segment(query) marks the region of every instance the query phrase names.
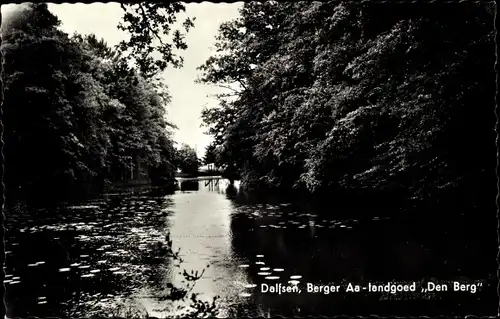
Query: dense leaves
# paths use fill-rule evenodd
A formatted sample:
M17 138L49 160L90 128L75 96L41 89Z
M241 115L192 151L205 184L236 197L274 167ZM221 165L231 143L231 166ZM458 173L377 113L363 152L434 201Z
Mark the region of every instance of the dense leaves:
M59 20L48 11L46 4L34 4L26 7L12 16L2 26L4 65L4 82L5 100L3 105L5 132L6 185L8 190L29 194L46 190L52 194L76 190L70 186L93 185L102 185L108 182L136 180L151 180L158 183L172 183L175 170L173 162L174 148L170 130L172 125L167 122L165 106L170 100L166 90L155 85L130 66L126 58L94 36L68 35L57 29Z
M186 144L182 144L180 148L176 152L176 160L177 166L181 171L183 173L191 174L195 174L198 172L200 161L197 156L195 149Z
M128 59L135 62L139 69L142 75L148 78L156 76L159 72L164 71L170 63L175 67L181 67L183 63L182 57L174 53L174 49L181 50L187 49L187 45L185 41L185 34L178 30L173 30L172 35L172 42L166 42L164 38L172 33L171 27L177 20L176 14L185 11L185 7L181 2L145 3L128 4L124 3L120 4L124 12L123 21L118 25L119 29L126 31L130 36L129 40L120 42L118 46L119 50L124 53ZM194 19L188 18L183 22L184 31L188 32L190 28L194 26Z
M215 144L213 142L206 147L205 152L203 159L203 163L206 165L210 165L214 164L218 161L217 158L217 148Z
M247 187L265 187L319 193L333 190L340 194L366 195L390 203L401 199L411 206L419 202L454 201L459 209L473 208L482 199L490 198L488 204L494 205L495 181L494 107L495 77L494 70L493 5L484 3L428 4L412 3L402 4L362 2L245 2L240 19L221 25L216 53L200 68L203 72L202 82L232 87L237 93L230 98L221 97L220 107L204 110L203 117L226 167L236 167Z

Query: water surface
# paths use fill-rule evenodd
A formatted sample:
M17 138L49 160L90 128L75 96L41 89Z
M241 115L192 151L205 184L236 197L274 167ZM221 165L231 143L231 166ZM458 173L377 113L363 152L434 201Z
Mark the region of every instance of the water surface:
M334 198L331 206L318 209L303 202L292 203L275 198L248 197L226 180L192 180L181 182L181 189L172 194L165 193L161 189L139 188L108 194L81 203L61 203L55 206L34 208L20 207L6 212L6 256L5 271L6 303L9 317L40 316L79 317L116 315L119 307L130 309L130 314L146 314L163 317L181 313L175 309L188 303L171 303L159 300L169 283L183 286L182 270L206 271L192 290L205 301L219 295L220 316L238 315L257 316L322 314L326 315L357 314L406 315L466 314L489 315L496 313L496 244L479 235L475 225L459 219L449 223L449 227L434 226L430 220L425 227L403 222L380 212L372 212L364 217L345 218L348 208L334 208ZM338 293L327 294L305 293L305 284L383 283L388 281L421 283L425 280L483 282L483 289L474 294L454 292L437 294L421 293L414 294ZM260 292L261 283L298 285L303 292L278 295ZM183 262L180 268L165 255L164 243L167 232L171 237L175 249L179 249Z

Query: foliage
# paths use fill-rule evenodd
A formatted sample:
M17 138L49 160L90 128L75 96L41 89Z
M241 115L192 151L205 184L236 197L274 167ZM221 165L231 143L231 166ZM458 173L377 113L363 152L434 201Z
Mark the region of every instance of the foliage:
M200 161L197 156L196 150L193 148L186 144L182 144L180 148L177 150L176 154L177 166L183 173L194 174L198 172Z
M94 36L68 35L57 29L60 21L48 11L47 4L29 4L14 14L2 27L2 51L4 58L4 71L3 76L5 96L3 114L6 168L5 184L12 195L32 197L36 194L51 195L66 191L70 193L82 184L101 185L107 182L134 180L147 178L156 183L173 184L177 155L172 138L172 124L167 121L165 107L171 99L167 92L149 72L156 68L161 71L166 65L162 63L154 67L148 66L149 60L139 51L132 51L132 57L136 57L138 69L130 66L130 58ZM188 316L216 316L217 310L214 302L201 301L191 290L204 273L183 271L188 284L184 287L174 287L171 283L158 299L170 302L189 299L191 306ZM147 8L152 29L161 21L164 29L184 6L173 3L161 6L169 13L166 17L151 10L161 5L153 4L138 5L140 9ZM186 145L179 153L183 158L182 167L187 170L198 169L198 160L194 151ZM163 247L163 255L180 267L183 262L178 252L173 252L171 239L167 233ZM133 34L129 47L147 45L152 40L140 36L141 29L133 29L127 28ZM121 316L135 316L143 314L138 310L123 305L112 311ZM185 48L180 35L174 32L175 45ZM129 10L125 16L125 22L135 22L134 14ZM172 54L164 62L177 64L181 61ZM140 28L149 28L144 22L140 22ZM123 5L126 11L135 5ZM165 47L159 47L165 58Z
M241 173L244 185L319 193L334 190L343 194L385 194L393 199L443 201L466 189L473 198L462 204L472 208L486 192L491 196L495 164L494 125L494 76L493 8L491 4L467 3L445 4L401 4L366 2L284 2L245 2L239 18L220 27L216 53L200 67L203 73L201 82L239 88L235 98L221 97L220 107L203 110L203 118L227 166L234 167ZM487 147L479 146L478 140L486 141Z
M205 154L203 159L203 163L206 165L216 163L217 159L217 152L216 145L213 143L212 143L208 145L205 150Z
M183 50L187 49L187 45L185 41L185 34L178 30L174 30L172 34L172 42L166 42L163 37L170 35L171 29L171 25L177 21L176 15L180 12L185 11L185 6L179 2L174 2L154 3L145 2L132 4L122 3L121 6L124 12L122 23L119 24L118 28L127 32L130 36L129 40L120 42L118 49L127 56L128 60L134 61L143 76L147 78L155 77L160 72L165 70L170 63L175 67L181 67L183 63L182 57L177 55L173 52L174 49ZM194 26L194 19L188 18L183 22L184 31L188 32L190 28ZM158 54L161 58L155 58Z
M171 184L174 180L174 149L171 130L172 126L166 119L165 105L171 100L166 89L156 85L153 79L147 79L137 70L129 66L126 57L92 35L84 37L76 34L71 37L56 28L60 21L48 11L46 4L31 4L13 15L2 27L4 63L4 82L5 100L3 105L5 130L6 184L8 190L23 193L49 195L42 191L47 190L52 195L63 192L71 192L84 185L103 185L108 182L151 179L154 183Z

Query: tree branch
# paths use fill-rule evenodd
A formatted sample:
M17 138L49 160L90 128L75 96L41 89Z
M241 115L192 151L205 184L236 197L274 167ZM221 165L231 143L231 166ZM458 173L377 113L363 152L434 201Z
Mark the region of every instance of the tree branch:
M157 38L162 46L164 45L164 44L157 32L152 29L148 22L147 13L146 13L144 8L140 2L138 5L141 11L143 18L146 22L146 26L151 33Z
M239 91L231 87L226 85L218 84L217 86L219 87L228 89L238 94L238 95L241 94L241 91Z
M239 79L236 81L246 90L247 90L247 86L244 84L243 80Z
M152 29L148 22L149 18L148 20L147 14L142 4L140 3L138 3L139 8L144 21L145 21L145 25L146 27L153 35L155 37L159 40L161 45L165 45L164 44L157 32ZM120 3L120 5L123 11L127 13L127 9L124 3Z

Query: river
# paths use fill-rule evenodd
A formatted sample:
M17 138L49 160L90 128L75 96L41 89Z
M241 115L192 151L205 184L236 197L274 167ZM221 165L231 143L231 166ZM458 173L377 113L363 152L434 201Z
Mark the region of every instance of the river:
M226 179L181 181L181 189L170 195L160 189L139 187L102 195L91 200L34 208L23 206L6 212L5 265L5 279L7 315L11 317L48 317L133 316L146 313L151 316L166 317L181 313L174 307L187 305L184 301L173 303L159 300L169 283L183 285L182 270L205 271L192 290L204 301L219 296L216 302L220 316L244 315L249 316L300 315L321 314L382 315L495 314L498 303L496 291L496 245L468 230L476 226L456 220L450 230L439 227L422 227L403 223L381 213L374 213L368 218L338 218L334 208L314 209L305 202L286 202L270 196L263 198L249 196L240 190L236 181L233 186ZM410 283L414 281L418 286L430 280L447 283L450 288L452 281L479 285L478 292L423 293L420 288L414 293L371 293L366 291L323 294L306 292L306 283L321 285L332 283L345 287L348 282L364 286L370 283ZM301 293L270 294L260 292L262 283L299 285ZM166 259L161 244L168 232L183 261L179 268L171 259Z

